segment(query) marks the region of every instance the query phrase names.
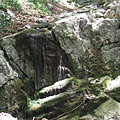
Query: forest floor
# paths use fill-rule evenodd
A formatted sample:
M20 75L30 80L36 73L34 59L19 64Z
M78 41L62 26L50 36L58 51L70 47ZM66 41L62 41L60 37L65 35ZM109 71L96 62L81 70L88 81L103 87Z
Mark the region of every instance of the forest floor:
M45 3L48 4L52 5L52 8L49 10L53 13L51 14L45 14L41 13L34 9L35 10L31 10L30 7L26 7L28 6L23 3L22 7L22 11L21 12L14 10L9 10L11 11L13 15L11 17L12 22L10 24L7 28L7 29L4 30L0 32L0 38L5 36L8 35L13 34L25 28L25 27L29 27L40 24L36 21L39 20L41 18L47 21L48 23L52 17L53 20L55 18L62 13L66 12L70 12L74 10L75 9L71 7L71 9L69 5L69 7L65 4L61 4L53 2L47 2L49 3Z

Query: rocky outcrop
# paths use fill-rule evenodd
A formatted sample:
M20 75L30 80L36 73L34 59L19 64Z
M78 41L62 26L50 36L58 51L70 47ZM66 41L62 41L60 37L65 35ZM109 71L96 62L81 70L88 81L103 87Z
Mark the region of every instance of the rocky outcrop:
M27 114L32 115L36 115L36 117L35 118L39 120L43 118L44 117L48 119L57 120L61 120L65 119L70 120L78 120L76 119L85 120L95 120L99 119L102 120L107 120L111 119L115 120L120 118L120 111L119 113L120 106L119 99L120 98L116 99L118 95L117 95L119 90L114 88L120 88L118 87L119 85L118 84L114 85L115 87L110 90L109 91L111 91L111 95L108 91L110 84L112 86L118 78L117 78L114 80L112 80L112 78L108 76L103 76L105 77L97 78L91 78L79 80L80 79L71 78L73 83L70 85L72 85L68 90L64 89L66 92L61 93L56 95L52 95L45 98L34 100L30 101L30 105L29 103L28 108ZM47 87L42 90L46 89L45 90L49 88L51 89L51 86ZM46 91L42 94L46 95ZM65 81L68 79L64 80Z
M0 111L8 112L8 111L12 114L14 114L21 109L22 104L25 104L26 99L24 94L20 91L19 91L17 87L22 87L22 84L20 84L16 85L15 83L15 79L17 79L18 75L12 68L7 61L4 56L4 53L1 49L0 51L0 97L1 95L0 104ZM22 81L18 80L18 84L19 83Z
M72 119L71 114L74 120L78 118L82 119L84 118L89 120L93 118L97 119L98 118L107 120L115 115L116 120L119 116L119 112L114 115L115 111L119 110L119 77L114 79L119 73L120 55L119 51L120 47L120 42L119 40L120 36L119 7L116 2L110 4L113 5L113 8L108 6L103 8L96 5L96 4L85 7L80 10L76 11L72 13L61 15L55 20L50 23L44 25L36 26L30 29L22 31L13 35L7 36L0 39L0 97L1 95L0 104L0 111L7 112L14 114L23 110L25 105L27 107L27 111L36 115L40 115L36 118L41 119L42 117L46 117L49 119L54 118L54 120L63 119ZM66 87L68 82L64 85L62 80L69 77L74 76L80 79L76 79L71 83L71 87ZM105 116L100 112L103 110L107 111L110 110L110 116ZM106 74L111 74L111 77L106 76L101 78L95 79L94 76L102 76ZM106 107L109 103L116 107L113 110ZM65 97L65 101L59 102L59 98L63 100L65 94ZM37 100L30 100L34 99L34 95L36 95ZM56 105L50 103L59 103L59 105L55 104ZM86 79L91 76L94 78ZM37 98L41 95L41 99ZM55 107L51 108L52 104ZM64 91L66 94L62 93L60 93ZM57 84L51 85L56 82ZM114 12L115 10L115 14L111 14ZM35 94L39 91L37 95ZM45 104L47 106L45 109ZM35 113L34 111L35 106Z
M61 47L65 52L68 56L74 69L74 73L76 73L79 77L88 75L92 74L109 72L113 70L118 69L118 65L120 61L119 56L119 29L119 20L113 16L113 18L104 18L104 14L107 12L103 9L91 10L87 8L85 11L85 9L78 12L81 12L81 14L77 13L57 21L56 25L53 29L53 34L54 32L55 37L59 42Z
M18 77L18 74L14 71L13 70L9 64L6 60L4 56L4 53L1 49L0 54L0 71L1 69L0 76L0 87L2 87L6 82L7 84L8 80L12 80L16 77Z
M67 77L67 76L70 77L72 73L70 69L71 69L71 66L69 66L69 61L66 55L62 49L60 48L59 44L54 38L54 37L51 32L46 28L45 28L38 30L32 29L23 31L19 33L5 37L0 39L0 61L1 59L0 66L1 69L0 74L0 89L1 98L0 102L1 104L0 111L3 112L8 112L12 114L16 114L18 111L23 112L24 110L25 105L26 107L28 97L27 94L32 98L34 97L34 93L45 86L50 85L56 81L61 80Z

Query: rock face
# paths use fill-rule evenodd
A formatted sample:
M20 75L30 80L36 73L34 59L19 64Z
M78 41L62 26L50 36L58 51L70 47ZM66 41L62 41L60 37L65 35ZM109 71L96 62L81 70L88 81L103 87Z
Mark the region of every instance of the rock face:
M59 42L61 47L65 52L68 56L74 69L74 73L76 73L79 77L91 74L101 73L106 71L112 71L112 69L119 69L118 65L120 61L119 56L119 29L119 20L114 18L113 19L105 18L104 17L105 11L104 9L100 9L96 11L89 11L89 13L85 13L77 14L77 13L74 15L69 17L69 16L63 19L56 22L56 25L53 30L55 37ZM98 17L98 13L101 13L101 16Z
M22 32L15 35L6 37L2 39L1 40L1 49L5 51L6 56L8 60L11 65L15 70L18 74L20 79L22 79L25 84L30 84L30 87L31 85L34 90L34 88L39 90L41 88L44 86L49 85L54 82L60 80L58 79L64 79L67 74L69 73L69 75L72 73L70 69L71 69L71 65L69 65L69 61L66 55L63 50L59 47L59 45L50 31L46 28L39 30L35 30L29 29L31 30L26 30ZM25 81L29 81L29 83L27 82Z
M22 84L17 84L16 86L15 81L16 78L17 80L18 75L12 68L7 61L4 56L4 53L1 49L0 52L0 97L1 95L0 104L0 111L3 112L11 112L9 113L14 114L21 109L23 103L23 105L24 105L26 101L26 98L25 95L17 88L22 87Z
M18 77L18 74L12 70L11 66L9 64L4 57L4 53L1 49L0 54L0 69L1 67L0 71L1 69L0 76L0 87L2 87L6 82L7 84L8 80L15 79L13 78Z
M111 74L119 71L120 57L120 34L119 9L115 2L110 4L115 5L114 9L110 8L109 6L105 9L94 5L85 7L81 10L70 13L58 18L55 22L49 23L28 29L16 34L4 37L0 39L0 97L1 95L0 104L0 112L10 112L11 114L15 114L22 111L22 109L26 104L28 96L34 99L34 93L44 87L51 85L57 81L62 80L68 77L74 76L80 79L86 77L100 75ZM119 86L119 84L117 90L106 91L113 82L110 82L109 86L107 86L106 81L107 77L96 80L94 78L91 84L88 78L87 82L83 80L75 82L76 85L73 84L74 91L71 90L73 97L69 96L70 101L65 102L60 108L60 113L59 111L55 106L54 110L61 114L70 110L75 106L76 110L73 110L74 115L79 114L78 119L84 117L89 120L93 118L97 119L96 116L101 119L109 120L108 116L103 117L104 115L100 112L110 103L117 105L110 116L112 118L115 111L119 110L119 96L117 97ZM69 118L69 113L60 117L61 120L63 116ZM91 108L94 114L85 115L91 111ZM112 11L117 11L114 15L110 15L114 12L109 12L108 10ZM90 106L91 104L96 106L93 108ZM117 119L120 116L118 111L118 117L114 117ZM119 82L116 77L115 81ZM58 89L58 93L62 91ZM80 104L80 108L76 107ZM45 118L48 114L46 112ZM51 89L55 91L57 89ZM79 109L83 110L79 112ZM107 111L107 107L105 110Z
M120 111L119 113L120 109L120 103L117 102L112 99L109 100L102 104L96 109L95 113L97 117L97 119L102 119L100 120L104 119L102 120L108 120L112 118L114 120L116 120L120 118ZM104 110L104 114L103 112Z
M19 56L21 56L21 60L24 60L26 65L23 65L22 71L29 77L31 76L33 80L34 82L35 80L35 89L39 89L38 90L44 86L49 85L52 83L53 83L59 79L58 76L59 72L58 68L63 65L65 65L65 67L70 69L69 62L64 52L59 46L59 45L54 38L54 37L51 32L46 28L44 28L40 30L29 30L21 33L15 36L16 44L15 48L16 48L17 51L19 51ZM24 63L23 61L22 63ZM31 74L32 73L34 74Z

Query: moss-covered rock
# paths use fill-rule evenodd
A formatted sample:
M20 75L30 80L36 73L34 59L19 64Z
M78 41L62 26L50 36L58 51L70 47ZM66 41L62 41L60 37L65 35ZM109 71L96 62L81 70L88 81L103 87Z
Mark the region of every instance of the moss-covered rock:
M119 103L112 99L109 99L109 100L99 106L95 111L95 115L97 119L103 120L107 120L111 119L115 120L119 120L120 116L120 103Z
M8 81L5 85L0 88L0 93L1 97L0 104L0 111L2 112L6 112L10 113L15 116L18 114L17 112L19 112L19 115L24 111L24 109L26 102L27 99L25 95L20 89L21 88L18 88L18 85L16 87L16 83L15 85L14 80L9 80L11 81ZM22 85L19 86L20 87Z

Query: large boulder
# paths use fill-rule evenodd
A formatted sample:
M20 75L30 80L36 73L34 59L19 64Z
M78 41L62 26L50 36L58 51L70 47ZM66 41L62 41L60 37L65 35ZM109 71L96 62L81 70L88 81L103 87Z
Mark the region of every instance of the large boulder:
M120 45L119 38L120 37L119 30L119 20L116 18L111 19L109 18L104 18L105 10L103 9L99 9L97 10L91 11L91 10L86 13L81 11L81 14L77 13L71 16L68 16L64 18L57 21L56 22L56 26L54 26L53 31L54 34L57 41L59 41L61 47L65 52L68 56L73 66L74 74L75 72L78 77L80 77L92 74L102 74L115 70L119 69L118 63L119 64L120 63L119 54L119 43ZM96 17L98 11L102 14L100 17Z
M4 53L1 49L0 51L0 87L1 87L9 81L7 80L11 80L12 78L12 80L16 77L18 77L18 74L14 71L13 70L9 64L6 60L4 56Z
M8 61L11 65L18 74L20 78L24 83L26 87L25 90L28 94L30 94L34 92L30 92L30 86L32 91L36 90L34 89L38 90L45 86L49 85L60 79L66 79L64 78L71 75L69 74L72 74L71 70L72 68L70 64L69 66L69 61L66 55L63 50L59 47L59 45L55 39L54 38L53 34L46 28L45 28L38 30L32 29L23 31L19 33L6 37L2 38L0 41L0 48L4 50L6 57ZM29 83L29 87L27 86Z
M19 89L23 86L21 81L18 78L18 74L15 72L7 61L5 57L4 58L4 53L1 49L0 52L0 97L1 95L0 102L0 112L8 112L12 114L16 114L18 112L16 111L22 110L22 106L23 108L26 102L26 97L22 91Z
M120 103L119 103L116 101L112 99L109 99L109 100L99 106L95 111L96 118L102 120L102 119L105 120L113 119L114 120L120 119Z

